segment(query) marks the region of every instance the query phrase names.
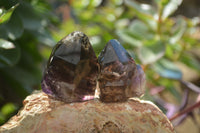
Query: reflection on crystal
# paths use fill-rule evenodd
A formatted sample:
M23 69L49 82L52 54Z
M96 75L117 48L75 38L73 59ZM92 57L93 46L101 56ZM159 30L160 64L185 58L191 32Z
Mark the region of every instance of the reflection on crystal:
M51 55L49 61L47 68L46 68L42 82L42 87L43 91L49 95L54 97L65 102L72 102L88 100L92 99L95 91L97 74L98 74L97 59L92 47L89 41L87 36L81 32L73 32L64 38L60 41L58 43L53 50ZM85 98L85 96L92 96L89 98Z
M140 78L144 78L143 71L143 70L138 67L132 58L128 53L118 41L113 39L114 40L110 40L102 51L98 58L101 69L101 71L99 77L100 97L101 101L106 102L110 102L125 101L129 98L135 96L140 96L139 92L141 88L140 88L136 90L136 87L139 87L139 84L142 88L144 80ZM136 79L136 81L132 80Z
M94 96L88 95L87 97L87 95L83 97L83 101L90 100L94 99Z

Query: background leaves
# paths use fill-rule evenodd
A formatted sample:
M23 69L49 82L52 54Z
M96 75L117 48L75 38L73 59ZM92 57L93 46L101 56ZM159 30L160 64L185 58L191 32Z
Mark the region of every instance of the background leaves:
M7 22L10 18L13 12L18 5L17 3L15 6L13 6L8 10L7 11L3 9L0 10L0 24L3 23Z
M41 67L42 57L40 53L41 44L45 44L51 46L55 44L55 43L46 26L51 22L47 19L46 14L42 13L42 10L38 10L40 5L33 6L33 3L25 1L15 1L10 0L8 1L0 1L0 9L2 12L0 16L0 70L0 109L1 107L0 118L1 122L5 122L11 115L11 114L16 113L17 109L21 106L23 99L35 89L40 89L41 74L42 75ZM4 107L9 107L10 111L6 109L4 111ZM3 113L7 110L7 113ZM47 11L49 9L44 9Z

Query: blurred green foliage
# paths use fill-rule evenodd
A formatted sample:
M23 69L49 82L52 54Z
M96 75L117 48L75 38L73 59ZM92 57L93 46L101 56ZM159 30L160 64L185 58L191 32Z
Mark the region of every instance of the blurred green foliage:
M176 64L181 63L196 71L200 76L200 63L196 56L192 51L194 49L200 49L199 40L193 36L199 30L199 18L194 18L190 19L182 16L177 16L171 17L183 0L154 0L154 4L146 4L131 0L100 0L74 0L65 2L63 1L53 1L49 2L44 0L2 0L0 3L0 88L0 123L4 123L21 105L23 99L35 89L39 89L42 73L43 64L48 58L51 52L51 48L55 43L68 34L76 30L82 31L88 35L96 53L98 55L103 48L110 39L118 39L128 51L144 68L147 78L147 93L144 98L154 100L154 98L150 93L150 87L164 86L165 90L171 93L177 100L180 104L182 93L176 89L181 88L179 83L182 79L182 72Z
M15 112L22 104L22 100L36 88L40 88L41 72L41 63L43 59L40 53L40 44L51 46L55 44L54 40L53 40L47 27L52 18L49 11L48 5L46 2L42 1L34 3L34 1L2 0L4 1L0 1L0 85L0 108L0 124L6 121L11 114Z

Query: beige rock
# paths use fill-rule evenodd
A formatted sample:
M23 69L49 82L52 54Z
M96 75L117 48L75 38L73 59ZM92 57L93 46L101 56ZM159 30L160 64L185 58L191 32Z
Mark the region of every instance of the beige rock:
M137 99L130 99L129 101L121 103L102 103L97 99L89 101L76 103L67 104L50 98L42 92L36 92L25 99L23 103L24 107L20 110L18 114L11 118L7 123L0 127L0 132L3 133L72 133L135 133L171 133L175 132L171 123L166 117L154 104L150 102Z

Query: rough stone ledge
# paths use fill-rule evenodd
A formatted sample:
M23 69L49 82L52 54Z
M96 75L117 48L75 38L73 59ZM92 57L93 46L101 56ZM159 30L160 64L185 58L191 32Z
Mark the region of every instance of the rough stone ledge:
M19 111L17 115L13 116L7 123L0 127L0 132L3 133L64 133L68 132L79 133L148 133L170 133L175 132L173 126L164 114L153 103L133 98L126 102L122 103L102 103L97 99L89 101L84 102L80 102L67 104L50 98L44 93L39 90L26 98L23 103L24 107Z

